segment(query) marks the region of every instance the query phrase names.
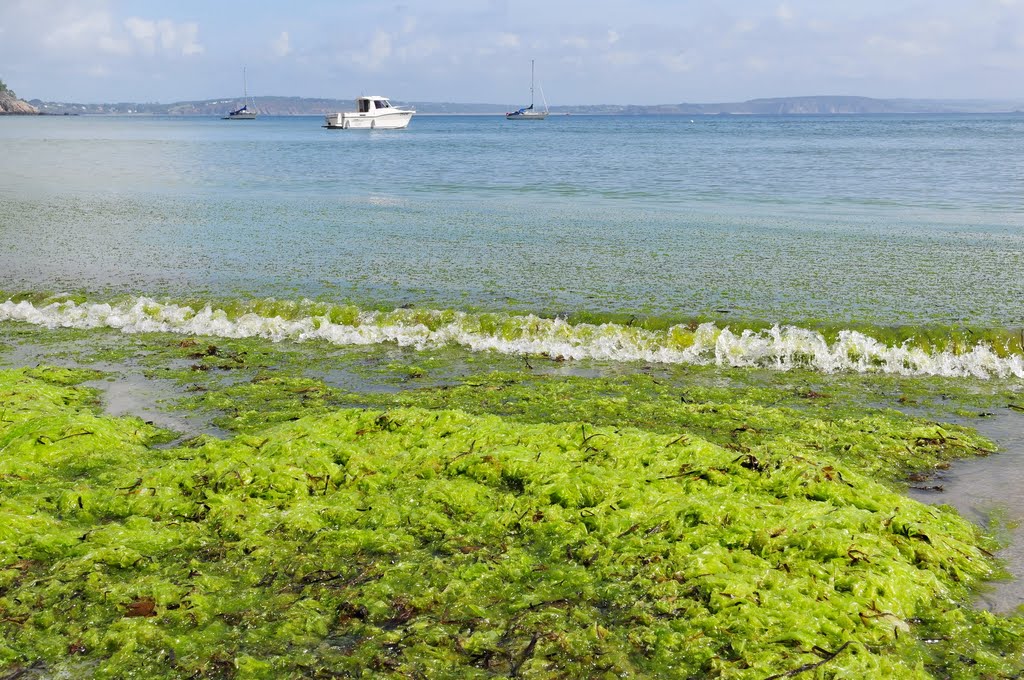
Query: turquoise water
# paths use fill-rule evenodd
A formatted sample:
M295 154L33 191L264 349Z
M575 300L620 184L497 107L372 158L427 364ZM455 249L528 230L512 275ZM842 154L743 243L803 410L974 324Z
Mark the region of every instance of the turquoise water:
M965 322L1007 328L1024 322L1024 116L702 117L552 117L539 125L517 125L495 116L417 116L406 131L325 131L319 117L262 118L242 123L209 118L109 117L31 117L0 120L0 290L147 296L320 298L366 304L569 314L584 312L678 316L727 315L771 323L816 320L891 325Z

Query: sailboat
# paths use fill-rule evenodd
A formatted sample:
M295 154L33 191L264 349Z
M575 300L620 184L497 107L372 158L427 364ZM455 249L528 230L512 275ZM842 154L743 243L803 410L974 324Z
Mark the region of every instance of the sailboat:
M544 111L534 110L534 60L531 60L531 80L530 97L531 101L529 106L521 108L515 111L506 113L506 119L511 120L544 120L548 114L548 107L543 94L543 90L541 88L541 96L544 103Z
M257 113L255 109L255 104L248 99L245 68L243 68L243 105L239 108L230 112L221 119L228 120L252 120L257 117ZM250 103L252 103L252 109L248 108Z

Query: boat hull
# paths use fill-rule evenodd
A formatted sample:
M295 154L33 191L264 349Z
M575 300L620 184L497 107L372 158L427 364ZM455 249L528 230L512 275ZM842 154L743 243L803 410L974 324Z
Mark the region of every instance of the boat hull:
M530 112L524 113L512 112L505 115L507 120L543 120L548 116L548 112Z
M324 127L330 129L402 129L408 126L414 114L414 111L391 111L375 115L362 113L337 113L326 116Z
M228 120L252 120L256 119L257 115L256 113L252 113L246 112L247 113L235 114L229 114L221 119Z

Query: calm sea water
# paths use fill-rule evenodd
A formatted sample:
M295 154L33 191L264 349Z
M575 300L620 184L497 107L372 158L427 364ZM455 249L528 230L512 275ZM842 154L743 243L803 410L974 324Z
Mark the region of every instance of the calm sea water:
M814 319L890 324L967 322L1006 326L1024 322L1024 116L640 117L559 116L533 124L482 116L417 116L405 131L333 131L322 129L320 117L262 117L255 121L159 117L20 117L0 120L0 291L83 291L100 294L315 297L439 307L691 315L720 311L766 321Z

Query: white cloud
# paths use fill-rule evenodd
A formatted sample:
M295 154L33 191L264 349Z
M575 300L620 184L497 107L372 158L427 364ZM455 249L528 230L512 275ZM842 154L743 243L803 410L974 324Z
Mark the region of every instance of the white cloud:
M69 51L96 48L103 37L110 37L112 30L112 20L108 12L100 11L91 11L84 13L76 13L72 7L56 14L51 28L45 32L43 39L43 45L49 49L60 51Z
M178 23L165 19L155 21L132 16L122 23L138 50L145 54L153 55L162 52L187 56L202 54L205 50L198 42L198 24L191 22Z
M122 22L122 27L117 27L110 13L101 9L76 13L72 7L56 13L48 31L44 32L42 40L44 47L54 52L91 54L97 53L118 56L128 56L139 53L154 55L160 52L189 56L203 53L204 49L198 42L198 24L191 22L176 23L166 19L155 21L132 16Z
M288 31L283 31L278 37L271 42L271 49L272 53L279 57L286 57L292 50L290 43L290 37Z
M176 23L166 19L162 19L157 22L157 29L159 33L162 49L172 53L179 52L185 56L189 56L201 54L206 50L198 41L199 26L194 22L188 22Z
M189 56L198 55L205 52L205 48L197 42L198 34L198 25L193 23L186 25L190 32L190 37L188 41L182 48L182 55Z
M585 38L577 36L572 36L562 40L561 44L570 47L581 50L589 48L589 41Z
M673 54L663 55L660 60L664 67L671 72L678 73L685 73L693 70L696 64L694 59L686 53L677 53Z
M609 45L613 45L620 40L620 34L613 30L608 30L607 35L607 41Z
M367 47L348 52L345 58L371 71L377 71L382 69L385 63L393 54L391 34L378 29Z
M758 26L757 22L751 19L739 19L734 25L733 29L735 33L742 34L749 33L755 30Z
M898 55L912 57L921 57L931 55L936 53L936 47L914 39L902 39L877 36L872 36L867 39L867 46L871 49Z
M155 53L156 49L156 40L157 34L155 22L134 17L125 20L124 25L130 35L144 52L151 54Z
M132 54L133 50L130 40L118 39L108 35L104 35L99 37L97 45L101 52L118 56L128 56Z
M795 17L795 12L791 6L787 3L782 3L776 8L775 13L776 17L781 21L785 23L792 21Z
M390 35L382 31L377 31L373 39L370 44L370 52L378 58L386 58L390 56L392 51L392 41Z
M619 50L610 52L604 58L610 63L617 66L633 66L638 64L642 61L641 56L633 52Z
M396 50L396 55L403 60L422 60L438 53L443 49L444 45L441 40L435 37L425 37L403 46Z
M745 67L756 72L764 72L768 70L769 66L768 61L760 57L754 56L755 57L750 57L745 60Z
M947 52L947 47L958 42L955 27L947 21L932 19L930 20L909 22L894 28L884 34L873 34L868 37L866 43L868 48L886 54L911 58L932 57L940 56ZM963 47L963 39L959 38L961 45ZM979 51L988 51L989 47Z
M496 42L499 47L504 47L508 48L517 47L520 45L520 39L517 34L509 33L500 33Z

